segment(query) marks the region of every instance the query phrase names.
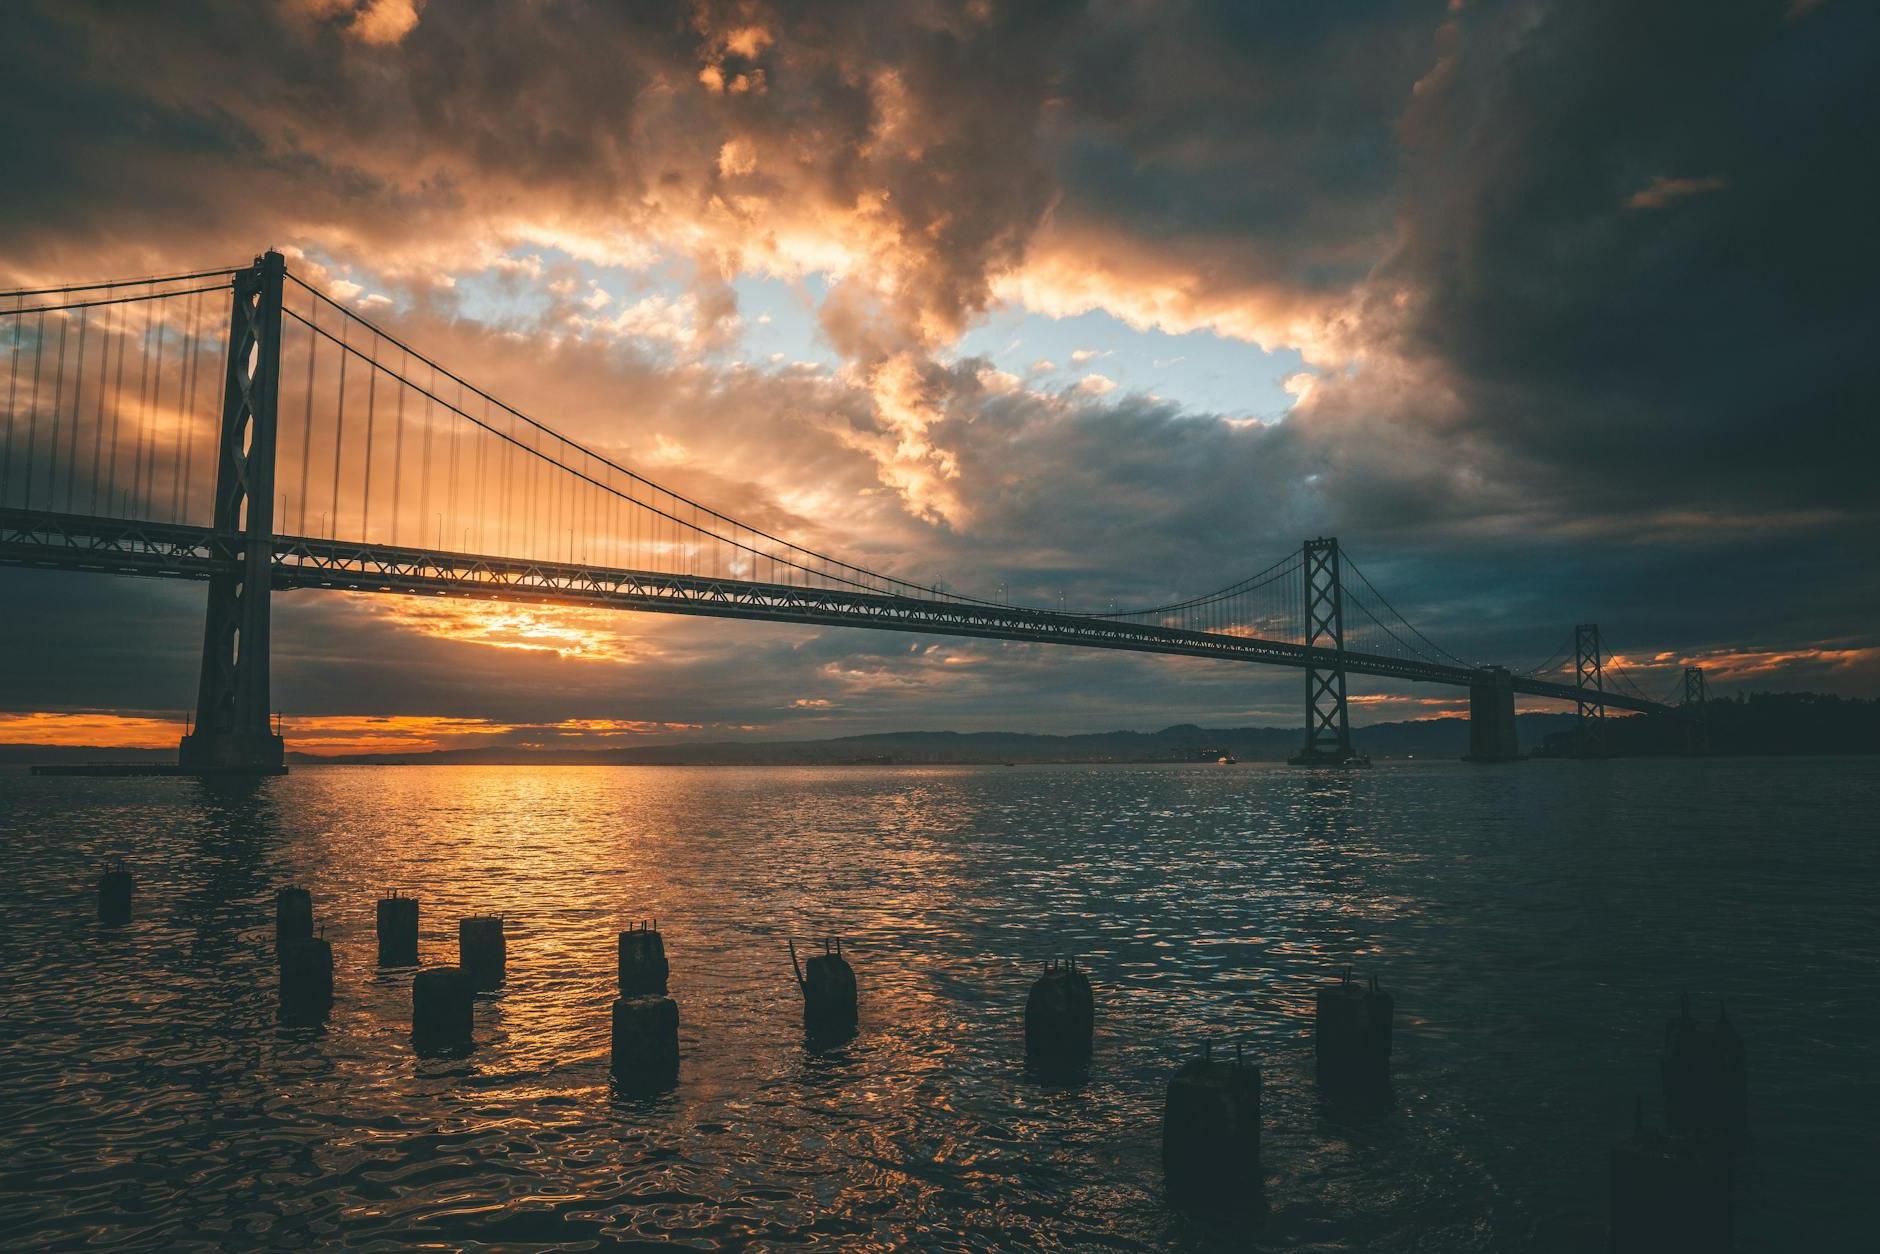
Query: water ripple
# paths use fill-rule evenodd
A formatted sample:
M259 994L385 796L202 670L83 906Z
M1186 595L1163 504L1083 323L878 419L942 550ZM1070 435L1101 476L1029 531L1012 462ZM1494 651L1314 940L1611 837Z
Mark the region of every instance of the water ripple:
M18 1246L326 1245L917 1249L1585 1250L1601 1240L1605 1148L1652 1077L1661 1019L1678 988L1727 996L1752 1048L1758 1147L1743 1249L1836 1248L1858 1233L1859 1164L1880 1099L1880 1020L1869 996L1880 953L1863 897L1880 857L1859 819L1880 800L1880 768L1863 762L1532 764L1502 771L1423 763L1339 776L1261 768L722 770L309 769L247 790L175 781L0 778L1 1242ZM1265 1209L1254 1226L1171 1211L1160 1196L1158 1121L1166 1075L1203 1042L1239 1043L1266 1066ZM408 1047L409 974L374 972L373 900L393 885L422 897L424 957L453 961L458 916L500 912L508 918L509 982L476 1007L477 1050L462 1059L416 1059ZM1385 1120L1350 1123L1311 1086L1312 990L1346 963L1398 989L1397 1106ZM606 1073L615 930L657 916L665 933L681 1015L682 1079L662 1095L617 1093ZM1023 996L1041 961L1076 954L1099 985L1097 1060L1085 1084L1042 1086L1021 1074ZM272 891L288 881L308 885L336 956L336 1004L325 1026L282 1026L275 1010ZM840 933L863 983L862 1032L840 1049L807 1050L783 941ZM93 923L90 892L98 865L122 851L137 871L136 922L116 931Z

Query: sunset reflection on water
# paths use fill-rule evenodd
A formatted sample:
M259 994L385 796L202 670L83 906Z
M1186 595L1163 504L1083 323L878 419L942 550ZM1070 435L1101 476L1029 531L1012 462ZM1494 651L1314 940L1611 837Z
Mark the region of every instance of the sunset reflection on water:
M1873 945L1832 925L1844 879L1766 875L1753 905L1731 906L1746 878L1706 870L1763 849L1743 785L1719 764L1686 761L1473 772L1457 763L1322 775L1259 767L732 770L568 768L307 769L249 791L175 781L0 778L5 821L1 1006L16 1031L6 1049L11 1231L37 1240L322 1239L519 1243L671 1238L698 1243L953 1248L1069 1247L1101 1237L1125 1248L1244 1249L1246 1231L1176 1214L1161 1200L1157 1122L1167 1074L1204 1042L1243 1045L1267 1067L1265 1245L1344 1249L1582 1249L1603 1223L1603 1145L1630 1124L1631 1095L1648 1082L1666 998L1682 984L1729 991L1767 1080L1802 1043L1775 1029L1803 973ZM489 912L507 917L509 982L477 1007L476 1049L465 1059L418 1060L409 1046L409 972L375 972L374 899L394 887L421 898L423 959L454 962L456 919ZM1384 1122L1352 1126L1321 1109L1311 1087L1310 992L1349 963L1398 990L1398 1107ZM616 1094L607 1074L616 931L651 918L663 929L681 1025L680 1081L652 1097ZM1075 953L1098 986L1097 1056L1087 1084L1044 1087L1022 1076L1021 1006L1041 961ZM288 881L307 885L336 954L336 1005L324 1031L275 1022L272 891ZM807 1049L785 943L839 934L861 981L861 1033L840 1049ZM124 850L138 874L137 922L118 933L95 928L87 894L99 861ZM1835 1105L1816 1103L1808 1129L1822 1149L1764 1176L1766 1198L1781 1199L1782 1170L1834 1173ZM1876 790L1870 772L1791 780L1791 789ZM1875 857L1848 832L1818 832L1843 862ZM1816 1018L1872 1012L1814 1004Z

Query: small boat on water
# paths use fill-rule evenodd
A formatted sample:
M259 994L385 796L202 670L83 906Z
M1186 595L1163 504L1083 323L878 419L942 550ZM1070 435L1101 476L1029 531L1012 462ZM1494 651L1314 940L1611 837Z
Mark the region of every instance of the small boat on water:
M1238 761L1230 754L1222 754L1217 760L1217 764L1224 765L1234 765Z
M1354 754L1344 759L1341 765L1345 767L1370 767L1372 763L1368 755Z

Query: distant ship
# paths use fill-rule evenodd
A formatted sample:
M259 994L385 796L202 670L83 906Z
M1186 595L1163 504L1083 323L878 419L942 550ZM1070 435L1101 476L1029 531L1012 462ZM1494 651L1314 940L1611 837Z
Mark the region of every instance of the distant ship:
M1217 764L1224 765L1234 765L1238 761L1230 754L1223 754L1217 760Z

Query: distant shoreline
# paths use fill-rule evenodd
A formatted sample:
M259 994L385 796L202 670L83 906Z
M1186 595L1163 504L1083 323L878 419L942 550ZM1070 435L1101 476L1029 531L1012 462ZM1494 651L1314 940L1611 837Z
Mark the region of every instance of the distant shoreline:
M1006 732L901 731L804 740L688 741L606 747L487 745L482 747L324 755L288 753L289 765L688 766L861 766L1142 765L1212 764L1225 755L1245 764L1282 762L1296 751L1305 733L1298 727L1212 728L1183 724L1148 732L1125 730L1062 735ZM1880 701L1794 693L1714 700L1704 707L1701 727L1712 757L1860 756L1880 752ZM1377 761L1458 759L1470 751L1468 720L1450 716L1370 725L1353 729L1354 745ZM1635 716L1607 719L1605 734L1610 752L1625 757L1689 754L1696 720ZM174 748L123 749L98 746L0 745L0 766L173 762ZM1536 712L1516 717L1522 752L1557 755L1570 750L1577 719L1572 713Z

